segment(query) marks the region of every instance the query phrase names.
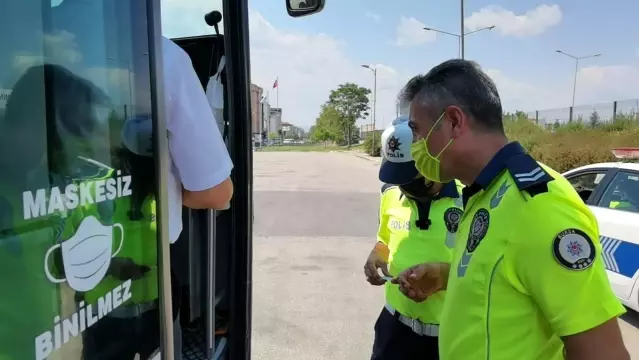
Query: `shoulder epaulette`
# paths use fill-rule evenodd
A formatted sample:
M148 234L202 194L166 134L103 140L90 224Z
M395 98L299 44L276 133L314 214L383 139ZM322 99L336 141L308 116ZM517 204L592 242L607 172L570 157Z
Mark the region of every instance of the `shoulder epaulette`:
M384 183L381 188L381 194L383 194L388 190L392 188L396 187L396 185L393 185Z
M532 197L538 194L548 192L548 183L555 179L533 158L527 154L513 156L507 161L506 166L512 177L517 187L521 191L526 191Z

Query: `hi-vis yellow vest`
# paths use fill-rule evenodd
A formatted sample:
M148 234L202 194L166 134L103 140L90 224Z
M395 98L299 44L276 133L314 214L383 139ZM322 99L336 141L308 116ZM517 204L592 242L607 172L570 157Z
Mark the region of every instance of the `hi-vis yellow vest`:
M559 360L565 358L562 338L589 330L622 314L624 309L610 287L604 264L596 219L568 181L560 174L535 160L516 141L501 149L468 188L464 214L460 223L447 286L447 298L443 309L439 337L439 355L442 360Z
M427 262L450 262L458 223L462 215L461 191L464 185L455 182L446 185L438 197L432 201L429 213L430 225L427 230L420 229L414 224L418 217L418 210L415 201L406 198L397 186L384 186L382 194L380 208L380 224L378 232L378 240L386 244L389 249L389 271L393 276L397 276L404 270L414 265ZM387 283L385 290L387 303L401 314L428 324L439 324L445 296L445 291L439 292L422 303L417 303L409 299L399 291L398 285Z

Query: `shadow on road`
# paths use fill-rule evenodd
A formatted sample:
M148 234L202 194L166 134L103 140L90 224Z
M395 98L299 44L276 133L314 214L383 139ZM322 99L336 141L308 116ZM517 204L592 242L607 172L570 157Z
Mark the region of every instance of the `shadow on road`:
M639 329L639 313L631 309L627 308L627 313L620 317L624 320L624 321L633 326Z

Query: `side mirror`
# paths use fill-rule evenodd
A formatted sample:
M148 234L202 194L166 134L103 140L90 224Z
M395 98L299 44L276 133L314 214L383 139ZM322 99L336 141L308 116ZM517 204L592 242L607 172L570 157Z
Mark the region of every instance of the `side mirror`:
M325 0L286 0L287 11L290 17L300 17L309 15L320 12L324 8Z

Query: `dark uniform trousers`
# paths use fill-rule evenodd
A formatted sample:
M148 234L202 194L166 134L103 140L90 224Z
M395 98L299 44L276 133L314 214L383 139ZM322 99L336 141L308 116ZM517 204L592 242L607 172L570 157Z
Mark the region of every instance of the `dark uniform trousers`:
M438 337L423 336L417 334L408 326L400 322L396 315L392 315L386 308L384 308L375 324L375 336L371 360L435 360L439 359L438 346Z

